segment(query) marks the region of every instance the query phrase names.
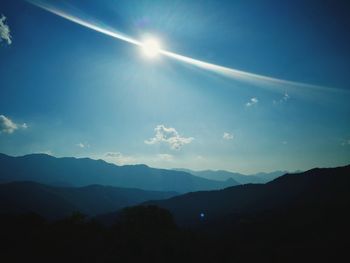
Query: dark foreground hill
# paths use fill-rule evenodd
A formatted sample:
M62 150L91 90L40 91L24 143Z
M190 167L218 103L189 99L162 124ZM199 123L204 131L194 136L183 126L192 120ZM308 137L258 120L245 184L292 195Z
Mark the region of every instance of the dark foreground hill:
M224 182L211 180L195 176L185 172L171 170L151 168L145 165L131 165L119 166L100 160L94 160L87 158L57 158L43 154L35 154L18 157L11 157L0 153L0 182L25 181L33 181L45 184L56 185L83 186L94 184L107 185L120 187L133 188L156 191L174 191L180 193L184 193L194 191L220 189L230 186L239 184L232 179Z
M48 223L42 218L34 214L20 215L0 215L1 251L2 259L6 262L21 262L25 261L44 262L78 262L197 262L205 263L218 262L309 262L348 262L350 246L348 240L350 233L349 227L350 217L350 183L349 174L350 166L330 169L314 169L304 173L286 175L265 185L249 185L233 187L223 190L192 193L142 205L123 209L111 226L104 226L93 220L85 220L79 213L60 221ZM172 213L180 224L176 225Z
M176 192L166 192L148 191L136 189L121 188L108 186L92 185L78 188L70 187L54 187L32 182L12 182L14 183L0 184L0 214L22 214L34 212L48 219L57 219L67 217L77 212L90 216L117 210L127 206L131 206L149 200L155 200L167 198L174 196Z
M190 193L164 200L149 202L146 204L151 204L168 209L172 213L179 224L192 225L200 225L217 222L235 220L244 215L261 213L289 211L293 209L307 209L305 208L324 210L322 209L350 208L350 165L345 167L322 169L313 169L306 172L295 174L287 174L276 179L266 184L253 184L241 185L227 188L223 190L211 191L205 191Z

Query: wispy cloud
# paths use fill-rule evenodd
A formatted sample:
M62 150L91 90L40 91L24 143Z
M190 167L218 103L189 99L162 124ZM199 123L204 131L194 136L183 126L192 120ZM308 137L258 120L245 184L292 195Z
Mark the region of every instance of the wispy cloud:
M0 115L0 133L4 133L11 134L17 130L21 128L24 129L28 128L28 126L26 123L20 124L18 124L14 122L9 118L3 115Z
M280 104L288 101L290 98L289 94L286 92L285 92L283 96L283 97L278 100L273 100L273 103L276 104Z
M158 154L157 156L160 160L169 162L174 160L174 156L170 154Z
M128 156L124 155L120 152L106 152L104 156L106 160L117 164L120 165L131 164L136 162L135 158L131 156Z
M254 97L250 99L246 104L247 107L250 107L257 104L259 101L256 97Z
M6 21L6 17L3 15L1 15L0 20L0 42L5 41L6 41L9 46L12 42L10 31L10 29L8 25L7 25L5 21Z
M108 152L106 153L105 154L106 157L117 158L123 155L119 152Z
M169 127L165 127L165 126L161 124L162 125L156 125L158 126L154 129L155 133L155 137L149 139L144 141L147 144L151 145L159 143L164 143L169 145L171 150L177 150L181 149L181 147L192 142L195 139L192 137L183 137L179 135L175 128Z
M83 148L88 148L91 146L87 143L83 143L81 142L75 145L78 147Z
M224 132L223 137L223 139L228 140L232 140L233 138L233 134L226 132Z
M205 159L202 155L198 155L194 158L197 160L204 160Z

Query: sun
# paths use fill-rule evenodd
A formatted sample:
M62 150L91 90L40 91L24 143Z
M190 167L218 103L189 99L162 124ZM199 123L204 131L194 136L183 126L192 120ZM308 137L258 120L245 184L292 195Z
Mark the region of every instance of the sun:
M141 45L142 49L144 55L149 58L153 58L157 57L160 53L161 47L160 43L157 39L153 38L148 38L144 40Z

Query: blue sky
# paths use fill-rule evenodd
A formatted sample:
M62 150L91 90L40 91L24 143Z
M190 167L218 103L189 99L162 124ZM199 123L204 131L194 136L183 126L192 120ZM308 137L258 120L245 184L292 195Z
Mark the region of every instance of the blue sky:
M0 13L6 17L3 23L10 29L11 43L3 37L0 46L0 152L12 155L20 155L37 152L47 152L55 156L68 156L101 158L118 164L143 163L156 167L182 167L194 169L223 169L248 173L261 171L306 169L314 167L336 166L350 163L350 78L350 37L348 33L350 28L349 7L345 1L213 1L111 1L61 1L57 7L68 13L116 30L135 39L141 39L146 35L152 35L160 40L164 49L218 65L271 77L310 84L326 88L313 89L306 86L297 87L260 85L239 81L162 56L152 59L145 57L140 48L73 23L24 1L0 1ZM52 5L56 1L43 1Z

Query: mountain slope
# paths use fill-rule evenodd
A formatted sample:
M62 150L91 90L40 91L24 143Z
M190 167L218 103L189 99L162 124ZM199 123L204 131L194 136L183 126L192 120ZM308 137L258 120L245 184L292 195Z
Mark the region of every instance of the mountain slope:
M153 204L170 210L179 224L197 224L202 221L212 222L226 218L230 218L233 220L245 214L255 214L270 211L281 211L288 208L294 208L309 207L318 208L321 212L326 207L350 207L350 165L345 167L321 169L315 169L299 174L287 174L274 180L266 184L252 184L236 186L216 191L206 191L187 194L160 201L150 202L146 204Z
M287 171L278 171L267 173L260 173L249 175L240 174L240 173L231 172L223 170L211 170L195 171L187 169L181 168L177 169L174 169L174 170L186 172L199 177L205 178L210 180L214 180L225 181L231 178L240 184L257 183L266 183L282 175L287 173Z
M94 160L86 158L57 158L43 154L35 154L18 157L11 157L0 153L0 167L1 173L0 178L0 182L23 181L35 181L40 183L58 185L85 186L95 184L159 191L174 191L180 193L203 190L221 189L238 183L232 180L225 182L210 180L194 176L184 172L169 170L151 168L145 165L131 165L119 166L100 160Z
M12 182L14 183L0 184L0 213L5 214L18 214L30 212L34 212L48 218L60 218L71 215L74 212L80 212L84 214L92 216L97 214L106 213L120 209L124 207L133 205L150 200L155 200L169 198L177 194L173 192L167 192L147 191L136 189L131 189L97 185L93 185L79 188L67 187L54 187L32 182Z

